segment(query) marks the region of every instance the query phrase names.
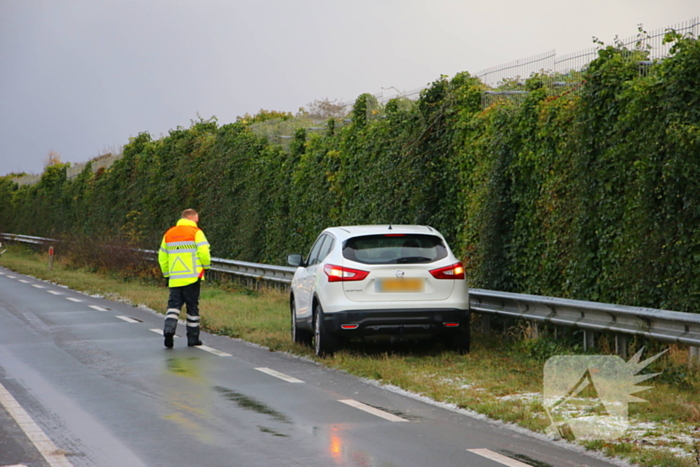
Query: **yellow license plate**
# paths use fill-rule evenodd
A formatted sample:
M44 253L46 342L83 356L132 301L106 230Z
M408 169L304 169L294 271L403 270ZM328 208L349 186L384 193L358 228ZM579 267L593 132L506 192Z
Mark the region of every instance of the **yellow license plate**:
M379 279L376 283L376 291L382 293L412 293L423 292L424 288L424 280L417 278L399 278L395 279L391 278Z

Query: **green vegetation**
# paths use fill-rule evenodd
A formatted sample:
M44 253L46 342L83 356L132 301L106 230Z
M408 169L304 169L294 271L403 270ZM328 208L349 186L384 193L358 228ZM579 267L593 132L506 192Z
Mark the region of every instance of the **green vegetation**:
M197 209L216 257L281 264L289 253L306 252L320 230L330 225L388 223L429 224L442 231L465 264L472 287L694 312L700 308L700 44L697 40L670 32L671 56L648 66L648 52L601 44L598 56L584 72L558 76L532 75L525 83L506 81L499 89L528 91L524 94L484 96L485 85L467 72L437 79L421 92L417 102L398 97L383 105L368 93L358 97L350 115L342 119L343 105L318 101L300 115L264 110L226 125L202 118L155 141L147 132L132 138L112 167L93 172L89 163L75 179L67 179L67 165L54 157L35 185L17 186L11 173L0 178L0 231L61 238L55 270L47 271L47 258L13 246L0 260L0 265L81 290L162 310L166 294L154 264L135 258L129 247L156 248L163 233L187 206ZM536 339L528 329L517 329L495 339L476 332L472 355L462 357L437 345L352 345L323 364L541 432L549 424L541 403L541 367L549 356L579 351L580 335L555 339L544 329ZM614 442L584 442L585 447L624 457L646 466L692 466L700 455L700 378L697 369L687 368L685 350L673 348L650 371L663 371L640 396L651 403L630 405L630 437ZM287 296L274 291L252 292L234 284L208 282L202 292L203 324L207 330L311 358L312 351L289 342ZM308 128L321 115L328 117L321 131ZM289 131L283 146L274 134ZM661 349L653 344L646 355Z
M337 117L342 108L313 109L297 118L308 119L318 109L331 116L320 131L297 128L285 147L260 135L277 124L295 120L291 113L267 111L220 126L215 119L196 121L155 141L145 132L131 139L123 150L123 156L108 169L93 173L89 163L75 180L66 178L66 163L48 165L37 185L16 186L9 176L0 177L0 231L69 239L83 236L101 241L118 241L152 249L186 206L199 210L215 256L283 265L287 253L305 252L321 229L333 224L425 223L441 230L466 264L472 287L695 312L700 304L700 42L669 32L668 40L673 42L672 56L651 66L639 62L648 58L647 51L600 45L599 56L586 70L569 76L534 75L524 84L503 82L503 89L527 89L516 101L502 95L485 106L481 104L485 86L467 72L440 78L420 93L417 101L398 98L381 105L370 94L359 95L347 122ZM569 82L567 86L551 86L552 80Z
M320 360L325 365L450 404L542 433L550 423L541 404L543 364L551 355L573 353L576 349L570 344L579 338L565 335L555 341L541 329L539 339L529 339L532 330L525 325L502 335L485 336L476 331L471 354L464 356L448 351L439 344L353 344L331 358ZM630 427L626 437L616 441L582 441L586 448L633 460L643 466L692 467L698 451L697 427L700 423L700 373L687 367L687 351L673 347L650 371L664 373L646 384L654 388L637 394L650 403L630 403ZM289 335L288 296L275 290L252 291L233 284L207 281L202 290L202 323L206 330L263 345L274 351L281 351L313 359L313 350L292 343ZM36 254L19 246L12 246L0 259L0 265L22 273L63 284L78 290L144 305L163 312L168 292L163 283L104 272L95 274L93 269L77 268L61 255L57 257L52 271L48 271L46 254ZM649 349L646 357L659 349Z

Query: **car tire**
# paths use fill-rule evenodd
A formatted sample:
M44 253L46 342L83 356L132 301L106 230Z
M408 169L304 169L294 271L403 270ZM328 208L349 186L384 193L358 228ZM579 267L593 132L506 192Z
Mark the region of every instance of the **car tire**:
M461 329L455 333L450 337L450 348L456 351L461 355L465 355L470 353L470 330L468 327L465 329Z
M314 310L314 348L316 356L323 357L332 356L336 349L337 345L337 338L330 333L327 329L324 322L324 315L321 305L317 304Z
M313 333L305 329L299 328L296 317L296 310L295 301L293 296L290 301L291 329L291 337L293 342L298 343L302 345L310 347L312 343Z

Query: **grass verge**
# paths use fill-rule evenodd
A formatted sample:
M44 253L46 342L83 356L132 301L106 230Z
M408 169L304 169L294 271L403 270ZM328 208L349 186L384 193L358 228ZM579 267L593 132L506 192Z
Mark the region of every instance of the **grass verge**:
M332 357L323 360L324 365L414 393L542 433L550 423L542 404L542 378L544 362L552 355L571 353L576 349L558 344L549 338L526 339L529 329L509 335L489 336L475 334L470 355L462 356L436 345L406 343L394 344L352 344ZM683 349L672 348L657 364L654 371L663 371L659 377L647 383L654 388L637 394L650 403L630 403L629 416L630 425L625 437L615 441L575 441L588 449L623 458L643 466L688 467L700 465L700 379L697 370L687 368ZM287 295L273 290L251 291L232 284L217 284L205 282L201 294L202 324L207 331L256 343L274 350L314 358L312 350L290 342ZM19 246L12 246L0 259L0 265L20 273L55 282L86 293L129 302L163 312L168 297L164 283L146 280L126 279L117 275L74 268L58 259L51 272L47 269L48 257Z

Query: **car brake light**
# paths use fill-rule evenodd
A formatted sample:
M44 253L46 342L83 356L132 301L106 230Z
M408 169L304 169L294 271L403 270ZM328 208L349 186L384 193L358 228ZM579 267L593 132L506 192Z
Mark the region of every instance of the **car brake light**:
M358 281L363 280L370 273L367 271L358 270L330 264L326 264L324 267L324 271L328 277L329 282Z
M465 270L463 264L459 262L449 266L429 271L431 275L437 279L447 279L458 280L465 279Z

